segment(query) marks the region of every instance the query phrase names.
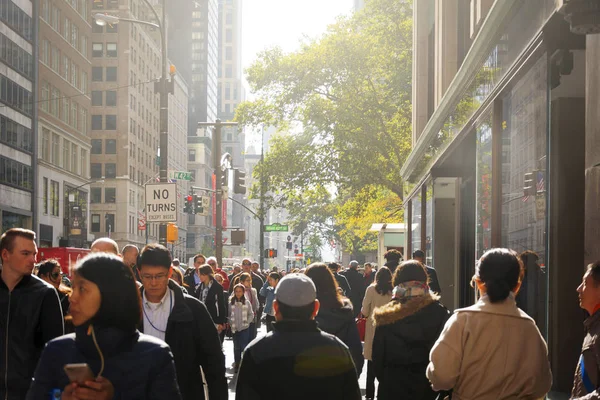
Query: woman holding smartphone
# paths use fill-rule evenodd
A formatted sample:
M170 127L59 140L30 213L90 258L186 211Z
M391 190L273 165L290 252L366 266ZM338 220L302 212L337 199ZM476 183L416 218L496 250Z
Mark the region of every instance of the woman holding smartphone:
M76 329L75 333L60 337L49 342L43 352L26 399L34 400L48 398L52 395L63 400L84 399L140 398L149 399L181 399L177 383L172 354L167 344L150 336L142 334L135 329L141 318L141 298L132 272L118 257L105 253L97 253L86 257L75 267L72 284L73 290L70 299L70 315Z

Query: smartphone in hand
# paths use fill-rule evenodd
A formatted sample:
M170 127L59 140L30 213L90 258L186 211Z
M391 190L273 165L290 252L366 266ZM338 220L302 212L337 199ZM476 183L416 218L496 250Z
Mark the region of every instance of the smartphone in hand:
M76 363L72 364L67 364L63 367L65 372L69 378L70 382L74 382L80 385L84 386L86 381L91 381L95 380L95 376L87 363Z

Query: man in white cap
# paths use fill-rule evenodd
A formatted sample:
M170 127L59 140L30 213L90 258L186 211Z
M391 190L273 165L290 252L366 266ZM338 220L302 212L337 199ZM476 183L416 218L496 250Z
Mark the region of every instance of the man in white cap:
M319 309L315 286L311 279L302 274L289 274L280 280L275 292L274 308L276 321L273 325L273 330L265 336L256 339L247 346L244 352L236 386L236 400L255 399L286 399L291 400L300 399L357 400L361 399L354 363L347 347L336 337L318 329L315 317Z

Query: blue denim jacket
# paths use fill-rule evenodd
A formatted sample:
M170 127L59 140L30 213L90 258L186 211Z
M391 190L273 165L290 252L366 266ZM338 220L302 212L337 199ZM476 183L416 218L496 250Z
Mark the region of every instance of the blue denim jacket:
M264 313L268 315L274 316L273 303L274 298L275 294L275 288L270 286L268 280L263 286L260 291L261 296L266 298L265 302Z

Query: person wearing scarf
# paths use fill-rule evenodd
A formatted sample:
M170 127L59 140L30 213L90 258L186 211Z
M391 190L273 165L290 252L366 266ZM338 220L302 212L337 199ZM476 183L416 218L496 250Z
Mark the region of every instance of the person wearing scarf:
M401 398L411 399L432 400L437 397L425 375L426 368L429 361L429 353L449 317L449 311L439 302L439 296L429 290L426 268L414 259L400 264L393 275L392 284L394 288L392 292L392 300L387 304L376 309L374 313L375 334L373 339L372 360L376 378L379 382L377 399L382 400Z

